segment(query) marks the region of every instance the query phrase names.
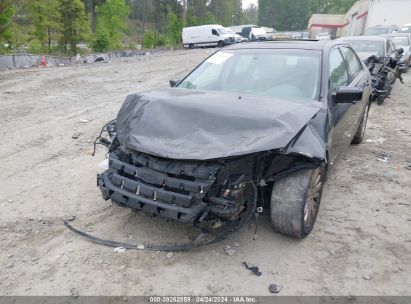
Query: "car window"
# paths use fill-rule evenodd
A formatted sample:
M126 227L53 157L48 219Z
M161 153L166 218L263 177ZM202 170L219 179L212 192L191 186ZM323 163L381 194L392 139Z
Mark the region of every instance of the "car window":
M219 36L219 34L216 29L212 29L212 35Z
M290 49L255 49L251 50L245 49L241 50L220 51L210 57L205 61L177 86L181 88L202 90L209 91L218 91L290 99L300 99L309 100L318 99L318 94L320 83L321 53L317 51L298 50Z
M370 28L365 31L364 35L379 35L386 34L390 32L390 30L389 28L381 27L372 27L374 28Z
M402 33L411 33L411 24L410 26L406 26L402 28L401 28L399 32Z
M361 40L360 40L347 40L347 41L350 45L360 56L363 60L371 56L372 55L380 56L384 56L385 54L385 46L384 41Z
M397 37L393 37L392 40L396 47L403 46L409 46L410 44L409 38L405 36L395 36Z
M330 91L333 92L337 91L339 87L343 86L347 86L349 80L347 68L344 60L339 49L335 49L331 51L329 64L330 68L329 74L330 78Z
M349 70L349 75L350 81L353 81L361 72L363 68L358 59L358 58L354 52L350 49L346 47L342 47L341 50L344 57L347 62Z

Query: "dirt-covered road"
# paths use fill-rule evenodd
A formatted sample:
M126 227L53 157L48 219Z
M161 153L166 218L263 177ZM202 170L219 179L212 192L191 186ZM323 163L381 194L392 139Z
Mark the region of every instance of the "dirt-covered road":
M411 295L411 74L405 76L405 85L397 83L392 96L382 107L372 106L366 143L351 147L329 175L317 223L312 234L302 241L287 238L272 232L266 215L260 222L257 240L253 241L254 225L247 226L223 242L182 253L128 251L119 253L110 248L89 243L64 228L61 220L76 215L75 226L101 237L130 242L166 243L185 239L192 234L190 228L132 212L104 201L96 184L96 175L100 170L97 165L104 159L104 149L100 147L96 156L91 156L92 142L104 124L114 118L127 94L168 86L168 80L185 74L213 50L167 52L84 66L6 71L0 72L0 275L0 295L223 295L269 295L268 286L273 283L282 285L280 295ZM263 274L259 278L242 266L243 261L257 265ZM229 257L223 249L227 243L237 252Z

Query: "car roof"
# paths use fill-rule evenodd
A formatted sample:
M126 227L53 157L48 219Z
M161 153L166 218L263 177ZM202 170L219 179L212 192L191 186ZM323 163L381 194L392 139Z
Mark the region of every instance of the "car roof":
M334 40L303 40L291 39L289 40L279 40L259 42L253 42L238 44L231 45L224 48L224 50L252 49L282 49L286 48L293 49L319 50L322 50L341 43Z
M409 39L410 35L409 33L393 33L389 34L384 34L380 36L387 37L408 37Z
M351 41L355 40L362 41L386 41L388 38L384 36L371 35L367 36L365 35L363 36L348 36L339 38L338 40L347 41Z
M396 28L399 26L395 25L377 25L370 27L366 30L371 29L379 28L382 29L389 29Z

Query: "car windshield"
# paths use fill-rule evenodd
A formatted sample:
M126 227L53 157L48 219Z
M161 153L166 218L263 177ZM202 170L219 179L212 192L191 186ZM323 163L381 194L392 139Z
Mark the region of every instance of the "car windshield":
M360 53L365 53L370 56L373 55L380 56L384 56L385 52L384 51L384 42L382 41L370 41L366 40L362 41L357 40L356 40L349 41L350 44L354 49L357 53L362 54Z
M374 27L376 28L371 28L367 29L364 35L379 35L386 34L390 33L390 28L384 27Z
M181 88L214 91L233 92L241 94L297 99L316 99L319 86L321 53L317 51L313 51L289 49L259 49L247 50L220 51L210 57L205 61L177 86Z
M397 46L409 46L410 44L409 38L408 37L404 37L400 36L402 37L392 37L392 39L393 43Z
M227 29L221 28L217 30L221 35L226 35L231 33L227 30Z
M402 33L411 33L411 24L410 26L402 27L399 32Z

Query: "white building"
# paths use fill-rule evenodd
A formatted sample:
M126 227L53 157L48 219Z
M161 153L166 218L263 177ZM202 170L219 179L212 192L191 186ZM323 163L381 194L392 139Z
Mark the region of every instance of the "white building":
M327 31L331 34L335 33L335 37L359 35L363 34L366 29L378 25L397 25L399 26L411 23L411 0L361 0L356 2L344 16L336 15L316 14L312 16L309 22L308 28L312 37L314 33Z

